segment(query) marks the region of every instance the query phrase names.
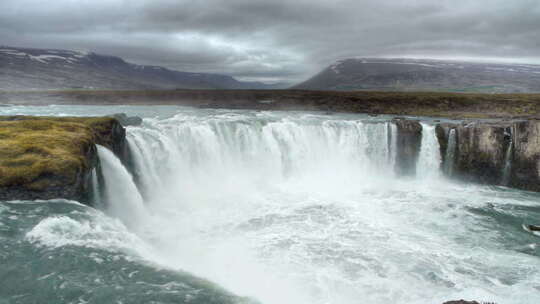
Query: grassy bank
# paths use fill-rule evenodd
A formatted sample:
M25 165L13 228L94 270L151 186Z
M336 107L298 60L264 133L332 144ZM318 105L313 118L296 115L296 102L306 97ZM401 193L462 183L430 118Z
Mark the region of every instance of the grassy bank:
M86 153L92 147L100 133L110 125L114 119L110 118L52 118L42 117L0 116L0 187L23 186L29 189L40 190L48 186L54 186L54 181L57 181L59 177L65 181L72 182L82 170L89 167Z

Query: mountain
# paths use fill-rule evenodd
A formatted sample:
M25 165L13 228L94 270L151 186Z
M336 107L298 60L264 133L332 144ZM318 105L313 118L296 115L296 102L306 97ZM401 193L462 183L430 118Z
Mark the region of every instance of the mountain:
M90 52L80 52L64 50L36 49L9 47L0 47L0 90L58 89L274 89L280 85L269 85L258 82L241 82L230 76L215 74L181 72L157 66L140 65L127 62L119 57L102 55Z
M479 63L435 60L395 59L356 58L338 61L310 79L294 87L295 89L318 90L369 90L392 91L438 91L461 92L506 93L523 93L540 92L540 65Z

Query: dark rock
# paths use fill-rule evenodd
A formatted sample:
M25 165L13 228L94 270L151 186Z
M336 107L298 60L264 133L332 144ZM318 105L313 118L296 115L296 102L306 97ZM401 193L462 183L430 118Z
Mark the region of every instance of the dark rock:
M141 118L137 116L128 116L127 114L123 113L118 113L111 116L115 118L120 122L120 124L123 126L136 126L141 125L143 121L142 118Z
M395 169L397 174L403 176L414 176L416 172L416 164L419 154L421 145L422 133L422 125L417 121L408 120L399 118L393 120L397 128L397 136L396 165Z
M540 233L540 226L531 225L527 225L528 230L533 231L539 231Z
M505 164L505 159L506 151L510 142L508 138L505 139L505 131L510 125L490 124L475 124L460 125L456 127L457 143L457 155L455 161L455 174L462 179L491 184L502 184L503 173Z
M506 152L511 141L509 137L505 135L507 129L511 126L508 124L476 123L462 124L441 124L436 127L436 132L439 142L443 164L447 165L450 160L446 159L450 129L454 129L456 133L456 155L454 161L454 165L449 172L452 172L452 176L464 180L492 184L501 184L504 170Z
M540 191L540 122L535 120L530 120L528 121L518 122L514 124L513 132L514 146L514 151L512 169L512 178L510 184L510 186L522 189L534 191Z
M449 132L453 125L447 124L439 124L435 126L435 131L439 144L441 159L444 165L447 150L448 142L448 138Z
M523 121L479 122L455 124L439 124L436 128L436 133L439 143L443 164L447 164L448 135L451 129L455 129L457 145L452 177L468 181L498 185L505 185L525 190L540 191L540 122L533 120ZM510 167L505 167L508 159ZM507 177L503 175L507 170Z
M80 168L74 176L74 178L50 173L47 173L40 176L40 181L47 181L43 188L34 186L30 187L25 184L18 184L7 187L0 187L0 200L46 200L59 198L63 198L77 201L82 203L91 204L92 188L91 169L97 167L99 163L97 152L95 145L89 145L83 148L87 151L83 154L88 163L90 168Z

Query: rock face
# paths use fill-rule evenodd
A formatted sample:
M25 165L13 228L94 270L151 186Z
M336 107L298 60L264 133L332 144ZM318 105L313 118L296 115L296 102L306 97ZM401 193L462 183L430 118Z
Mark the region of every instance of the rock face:
M416 165L420 150L422 137L422 126L418 121L414 121L402 119L396 119L394 122L397 128L397 135L396 165L395 170L398 175L405 176L414 176L416 172Z
M531 120L523 122L518 122L513 125L513 154L512 167L510 179L510 186L522 189L534 191L540 191L540 121L536 120Z
M116 119L110 117L98 118L69 118L27 117L16 116L12 117L0 117L0 200L26 200L64 198L90 204L92 193L91 174L94 168L99 168L99 160L95 146L99 144L109 148L121 159L129 161L129 153L125 136L125 130Z
M505 158L507 150L511 144L510 135L511 124L468 123L470 124L441 124L437 126L437 135L439 139L443 161L447 164L452 161L454 167L450 169L452 176L463 180L491 184L502 184L505 165ZM447 160L449 135L451 129L454 129L456 138L455 157L453 160Z
M439 124L436 129L437 136L439 141L444 167L447 168L446 174L464 181L488 184L509 186L525 190L540 191L540 121L528 120L529 121L505 122L480 122L456 124ZM449 134L454 129L456 143L454 159L449 159Z
M142 118L135 116L128 116L127 114L123 113L118 113L113 115L113 117L117 119L123 127L124 126L137 126L142 124Z

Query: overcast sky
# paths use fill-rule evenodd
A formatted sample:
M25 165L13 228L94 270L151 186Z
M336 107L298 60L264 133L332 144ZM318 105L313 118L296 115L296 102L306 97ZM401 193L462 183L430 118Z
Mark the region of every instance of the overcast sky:
M263 0L0 0L0 44L14 46L84 50L120 56L134 63L160 65L179 70L230 74L240 79L271 81L279 80L296 81L305 79L336 60L351 57L368 56L497 60L540 63L540 0Z

